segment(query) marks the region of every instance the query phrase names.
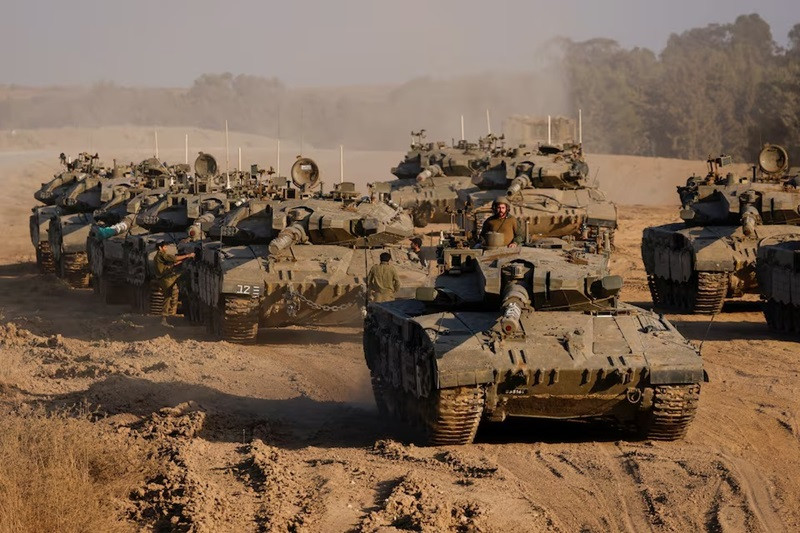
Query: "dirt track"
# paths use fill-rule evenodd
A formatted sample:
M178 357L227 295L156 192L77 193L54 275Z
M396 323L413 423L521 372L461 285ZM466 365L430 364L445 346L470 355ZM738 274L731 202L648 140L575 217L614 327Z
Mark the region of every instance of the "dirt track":
M101 306L89 291L72 291L55 279L36 275L26 221L33 189L52 172L58 151L7 152L0 160L0 183L6 193L0 213L0 325L0 398L56 406L87 402L122 432L146 433L168 454L172 466L163 480L143 487L135 505L142 517L155 510L168 510L165 520L202 531L290 530L317 531L415 529L477 531L800 531L800 343L769 332L756 302L730 304L708 329L707 317L670 316L685 336L700 344L711 381L703 387L699 414L685 441L673 443L631 441L626 434L591 424L519 421L481 429L475 446L422 448L403 444L403 435L377 418L357 328L261 330L257 346L243 347L209 341L202 330L175 320L173 328L160 326L157 319L128 314L126 308ZM649 299L638 249L642 227L674 219L674 206L622 208L614 269L626 277L625 300L646 305ZM664 160L637 159L636 171L670 187L682 176L663 175ZM624 184L613 183L615 158L604 156L602 174L610 189L624 191Z

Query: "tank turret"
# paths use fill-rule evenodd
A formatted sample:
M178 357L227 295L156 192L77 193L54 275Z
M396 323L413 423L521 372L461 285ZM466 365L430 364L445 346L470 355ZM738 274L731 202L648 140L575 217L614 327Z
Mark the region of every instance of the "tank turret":
M613 235L617 225L617 208L601 190L588 184L588 167L583 159L580 146L570 145L563 147L541 145L536 148L520 147L498 151L495 155L496 162L474 176L472 187L459 192L458 210L464 214L462 226L469 233L477 235L486 219L491 216L494 203L501 197L506 197L509 202L511 215L515 217L528 240L552 237L567 239L592 239L599 250L610 250L613 246Z
M458 191L470 186L472 177L487 161L501 139L494 136L483 138L477 143L463 140L449 144L444 142L425 142L425 129L412 133L412 142L410 150L399 165L390 170L398 179L386 182L377 182L369 185L371 195L377 200L386 200L401 206L411 214L415 226L423 227L432 222L450 222L457 209Z
M425 444L470 444L481 420L502 421L508 417L571 418L600 418L635 424L646 438L674 440L683 436L694 416L704 374L698 353L663 316L617 301L623 280L608 273L607 256L557 239L545 239L530 247L474 249L447 242L440 251L440 272L432 287L419 288L414 299L370 304L365 321L364 346L376 401L381 414L412 422L417 427Z

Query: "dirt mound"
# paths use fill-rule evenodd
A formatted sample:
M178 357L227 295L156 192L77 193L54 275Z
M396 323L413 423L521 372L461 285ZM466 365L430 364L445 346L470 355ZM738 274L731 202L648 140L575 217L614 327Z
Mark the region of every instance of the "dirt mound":
M452 501L443 489L416 472L409 472L398 480L379 510L370 513L358 526L358 530L364 532L375 532L401 530L428 532L450 531L459 532L476 532L488 531L484 511L479 503L467 501Z

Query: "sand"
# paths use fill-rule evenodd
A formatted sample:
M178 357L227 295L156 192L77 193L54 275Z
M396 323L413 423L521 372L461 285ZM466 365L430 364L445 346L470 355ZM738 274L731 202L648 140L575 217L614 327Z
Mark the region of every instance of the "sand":
M0 135L0 228L0 401L59 407L83 402L107 417L98 422L155 441L168 467L163 476L145 485L133 497L131 518L147 523L159 512L168 525L204 531L388 531L407 529L426 531L797 531L800 527L800 344L768 330L757 302L730 304L708 329L708 317L669 316L684 335L700 344L711 382L703 386L698 415L685 440L671 443L630 441L627 434L596 424L519 421L483 428L472 446L420 448L406 443L403 433L379 418L373 403L358 328L260 330L258 345L242 347L211 340L203 330L176 319L166 328L155 318L130 314L125 306L102 306L90 291L71 290L55 278L36 275L27 222L33 190L56 170L59 151L79 151L88 137L104 159L148 156L150 131L110 127L102 130L54 130ZM597 155L588 159L612 198L622 203L614 270L627 278L623 299L646 306L650 303L638 247L643 227L676 219L674 186L692 172L704 173L704 162ZM401 159L402 148L394 153L349 153L345 169L360 183L388 176L387 168ZM263 156L262 164L274 164L272 140L235 134L236 145L252 142L244 153ZM161 152L173 159L183 157L183 129L160 131ZM193 131L197 150L208 150L225 159L218 132ZM338 177L338 153L309 150L308 155L319 158L325 174Z

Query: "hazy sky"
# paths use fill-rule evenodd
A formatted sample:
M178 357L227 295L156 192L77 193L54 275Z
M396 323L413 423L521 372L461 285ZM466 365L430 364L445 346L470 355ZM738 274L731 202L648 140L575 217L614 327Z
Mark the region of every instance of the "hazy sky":
M336 85L399 82L426 75L446 77L494 68L524 70L535 66L535 50L544 40L559 35L578 40L600 37L616 38L623 46L643 46L659 52L671 34L714 22L729 23L741 14L758 13L770 24L775 40L784 45L789 28L800 21L800 0L561 0L544 2L535 0L316 0L226 0L3 0L0 21L0 82L29 85L78 84L107 81L130 85L186 87L201 73L231 72L277 77L290 85Z

